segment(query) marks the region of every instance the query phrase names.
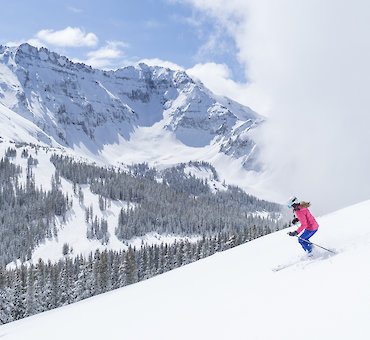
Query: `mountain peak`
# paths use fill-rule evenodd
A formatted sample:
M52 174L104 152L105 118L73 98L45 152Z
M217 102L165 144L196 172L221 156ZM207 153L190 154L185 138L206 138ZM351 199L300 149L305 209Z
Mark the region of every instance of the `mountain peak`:
M248 131L257 127L261 118L249 108L223 97L217 96L205 88L203 84L196 82L183 70L173 70L159 66L152 66L142 63L112 71L106 71L95 69L80 63L75 63L69 59L44 47L38 48L25 43L17 47L1 48L0 64L4 66L0 70L0 103L34 124L53 140L65 147L72 148L81 145L95 155L105 149L106 145L117 144L120 139L129 141L132 133L142 126L153 130L157 136L169 133L185 146L201 148L215 144L217 152L242 160L243 165L249 169L257 169L251 156L255 148L255 143L250 137Z
M21 43L17 49L17 51L20 51L25 53L36 54L38 52L38 48L34 46L29 44L30 43ZM47 50L48 52L47 48L42 47L42 49Z

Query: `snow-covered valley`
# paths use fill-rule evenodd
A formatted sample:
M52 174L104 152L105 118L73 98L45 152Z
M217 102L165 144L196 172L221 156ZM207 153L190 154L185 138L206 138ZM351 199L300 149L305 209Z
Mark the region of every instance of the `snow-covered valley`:
M369 339L370 297L369 285L370 271L368 263L370 238L369 229L370 222L369 218L370 200L317 219L321 228L311 241L337 251L336 255L328 257L324 250L316 249L316 258L307 259L295 238L289 237L284 230L263 237L243 245L142 282L68 306L5 325L0 327L0 336L6 340L31 339L102 339L243 339L247 338L264 340L277 339L281 340L300 339ZM277 272L273 271L278 265L292 263L290 267Z

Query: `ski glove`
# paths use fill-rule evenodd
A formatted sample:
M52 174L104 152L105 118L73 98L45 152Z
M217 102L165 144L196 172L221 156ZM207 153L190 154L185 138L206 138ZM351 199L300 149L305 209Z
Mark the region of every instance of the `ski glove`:
M299 221L299 219L298 218L294 218L291 223L294 225L298 223Z
M294 232L289 232L288 235L291 236L297 236L298 234L298 232L296 231L292 231Z

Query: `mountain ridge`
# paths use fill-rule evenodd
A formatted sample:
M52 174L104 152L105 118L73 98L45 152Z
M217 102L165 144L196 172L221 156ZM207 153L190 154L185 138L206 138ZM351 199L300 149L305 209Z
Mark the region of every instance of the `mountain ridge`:
M261 171L261 166L257 159L258 148L251 133L261 125L265 119L249 108L239 104L228 98L214 95L199 82L194 80L183 71L142 64L108 71L100 70L71 60L45 48L37 48L27 44L23 44L18 47L8 47L0 46L0 104L38 126L49 139L44 137L44 142L75 150L86 149L93 154L103 155L106 146L120 144L121 140L130 142L137 133L144 131L163 139L165 135L172 136L174 141L197 151L214 146L214 156L221 154L239 161L246 170ZM117 163L117 159L104 158L106 162ZM131 163L130 157L126 157L126 162Z

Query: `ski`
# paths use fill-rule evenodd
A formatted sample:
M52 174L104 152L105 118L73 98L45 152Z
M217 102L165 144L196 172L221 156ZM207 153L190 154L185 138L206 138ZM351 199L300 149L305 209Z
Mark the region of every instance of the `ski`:
M301 267L304 268L311 264L317 262L315 261L319 261L327 259L337 254L334 250L330 253L324 253L310 256L290 262L286 264L278 265L277 267L273 268L272 267L272 271L277 272L295 265L301 264Z
M302 261L306 261L306 259L301 259L285 264L279 265L276 267L272 269L272 271L277 272L287 268L298 264L304 262Z

